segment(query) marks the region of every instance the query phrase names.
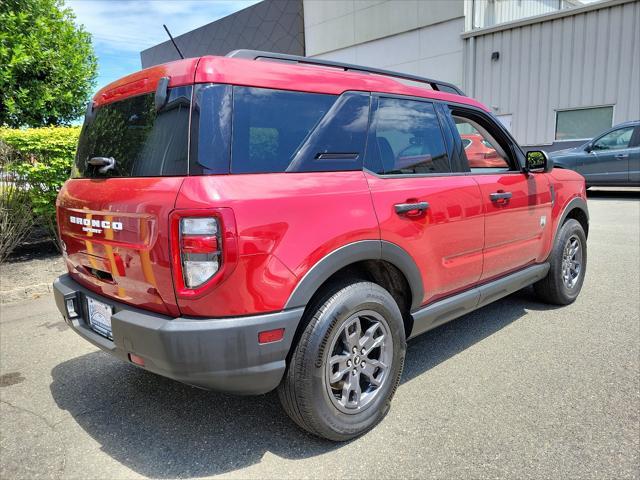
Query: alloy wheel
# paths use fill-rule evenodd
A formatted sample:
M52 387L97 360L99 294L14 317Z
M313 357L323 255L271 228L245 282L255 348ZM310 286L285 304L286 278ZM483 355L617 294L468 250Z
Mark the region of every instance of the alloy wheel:
M562 279L565 286L570 289L574 288L578 282L582 271L582 263L583 257L581 243L577 235L572 235L567 241L564 248L562 260Z
M367 310L359 312L349 317L333 340L326 365L325 381L329 397L336 408L345 413L358 413L368 406L378 395L387 380L393 357L393 343L386 320L377 312Z

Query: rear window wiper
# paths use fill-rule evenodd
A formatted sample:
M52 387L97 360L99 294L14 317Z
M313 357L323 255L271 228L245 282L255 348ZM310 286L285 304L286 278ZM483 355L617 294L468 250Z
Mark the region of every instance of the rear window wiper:
M114 169L116 161L113 157L93 157L87 161L87 164L95 166L102 166L98 171L103 174L107 173L110 170Z

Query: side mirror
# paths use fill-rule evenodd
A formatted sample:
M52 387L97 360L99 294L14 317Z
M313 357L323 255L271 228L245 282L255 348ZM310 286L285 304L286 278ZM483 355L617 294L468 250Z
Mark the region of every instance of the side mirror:
M527 172L534 173L545 173L550 172L553 168L553 161L547 157L546 152L540 150L538 151L528 151L526 154L526 168Z
M593 144L590 143L585 146L584 151L587 153L591 153L594 148Z

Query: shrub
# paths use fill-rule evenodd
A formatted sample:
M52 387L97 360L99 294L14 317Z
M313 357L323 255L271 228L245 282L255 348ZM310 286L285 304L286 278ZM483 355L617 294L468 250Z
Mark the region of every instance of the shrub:
M33 216L25 181L14 173L13 168L17 155L15 150L0 140L0 264L4 261L8 256L23 240L29 232L33 224Z
M11 167L20 178L24 178L28 184L27 191L34 215L40 220L57 242L55 200L61 185L68 179L72 167L79 134L81 127L45 127L43 128L18 129L0 128L0 139L17 151L18 161L13 163Z

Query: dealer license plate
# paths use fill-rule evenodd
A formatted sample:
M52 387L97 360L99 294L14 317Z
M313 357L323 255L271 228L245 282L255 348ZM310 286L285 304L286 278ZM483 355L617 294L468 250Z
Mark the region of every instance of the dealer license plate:
M92 329L98 333L112 340L112 333L111 318L113 310L111 306L89 297L87 298L89 322Z

